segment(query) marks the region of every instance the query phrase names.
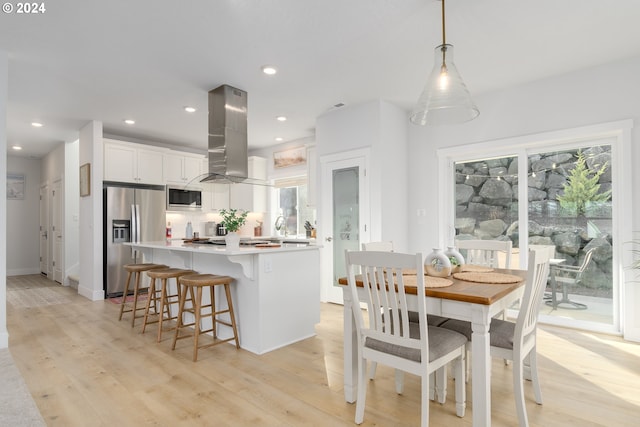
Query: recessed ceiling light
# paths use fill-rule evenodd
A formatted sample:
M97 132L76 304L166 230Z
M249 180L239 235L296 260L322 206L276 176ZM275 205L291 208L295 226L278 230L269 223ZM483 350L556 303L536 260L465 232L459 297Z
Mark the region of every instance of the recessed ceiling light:
M33 122L30 124L34 127L43 127L43 124L38 122Z
M124 122L125 123L129 125L134 125L135 123L135 121L131 119L125 119Z
M279 121L283 122L287 120L287 117L285 116L278 116L275 118Z
M196 108L188 106L186 106L185 105L184 110L189 113L194 113L196 110Z
M274 66L266 65L261 68L263 72L264 73L268 75L274 75L277 73L277 69Z
M277 137L273 139L276 139L274 140L279 142L284 140L283 139L282 137L281 137Z
M12 149L17 151L22 150L22 147L18 145L14 145L13 144Z

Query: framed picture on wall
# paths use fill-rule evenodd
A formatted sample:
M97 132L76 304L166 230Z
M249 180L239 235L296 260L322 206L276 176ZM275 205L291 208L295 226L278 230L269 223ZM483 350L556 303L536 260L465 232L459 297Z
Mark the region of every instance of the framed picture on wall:
M302 146L304 147L300 147L284 150L285 151L274 152L274 168L280 168L298 165L302 165L306 164L306 147Z
M80 167L80 180L79 184L80 190L80 197L90 196L90 163L86 163Z
M25 175L16 173L7 173L7 199L12 200L20 200L24 199L26 187L25 186Z

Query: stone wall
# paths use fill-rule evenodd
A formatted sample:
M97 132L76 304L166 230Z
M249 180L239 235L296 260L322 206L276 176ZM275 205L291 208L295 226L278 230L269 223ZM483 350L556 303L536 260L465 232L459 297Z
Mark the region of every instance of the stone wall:
M577 150L564 152L531 155L528 160L528 243L538 245L555 245L557 258L565 258L565 265L580 265L586 251L596 248L592 261L583 277L583 284L591 288L610 289L612 285L611 201L588 204L585 215L577 215L562 208L556 197L562 194L570 172L576 166ZM514 247L519 247L518 204L518 158L512 157L456 164L456 239L481 239L512 240ZM610 146L595 146L582 150L588 168L595 173L605 164L611 165ZM611 168L607 167L599 180L601 194L611 189Z

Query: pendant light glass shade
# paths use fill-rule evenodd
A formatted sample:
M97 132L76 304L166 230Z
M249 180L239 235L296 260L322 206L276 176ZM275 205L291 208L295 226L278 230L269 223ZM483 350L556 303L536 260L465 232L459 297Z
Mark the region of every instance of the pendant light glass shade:
M453 46L449 44L443 44L435 47L435 56L434 67L423 91L417 103L410 116L411 122L418 125L429 125L452 124L466 122L474 119L479 115L479 111L472 99L454 63Z

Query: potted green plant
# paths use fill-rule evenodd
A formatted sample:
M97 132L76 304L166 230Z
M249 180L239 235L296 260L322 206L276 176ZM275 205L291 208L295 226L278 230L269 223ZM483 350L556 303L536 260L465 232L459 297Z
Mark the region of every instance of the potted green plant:
M248 213L247 211L235 209L223 209L219 212L223 220L221 222L227 231L225 238L227 249L238 249L240 237L236 232L245 224Z

